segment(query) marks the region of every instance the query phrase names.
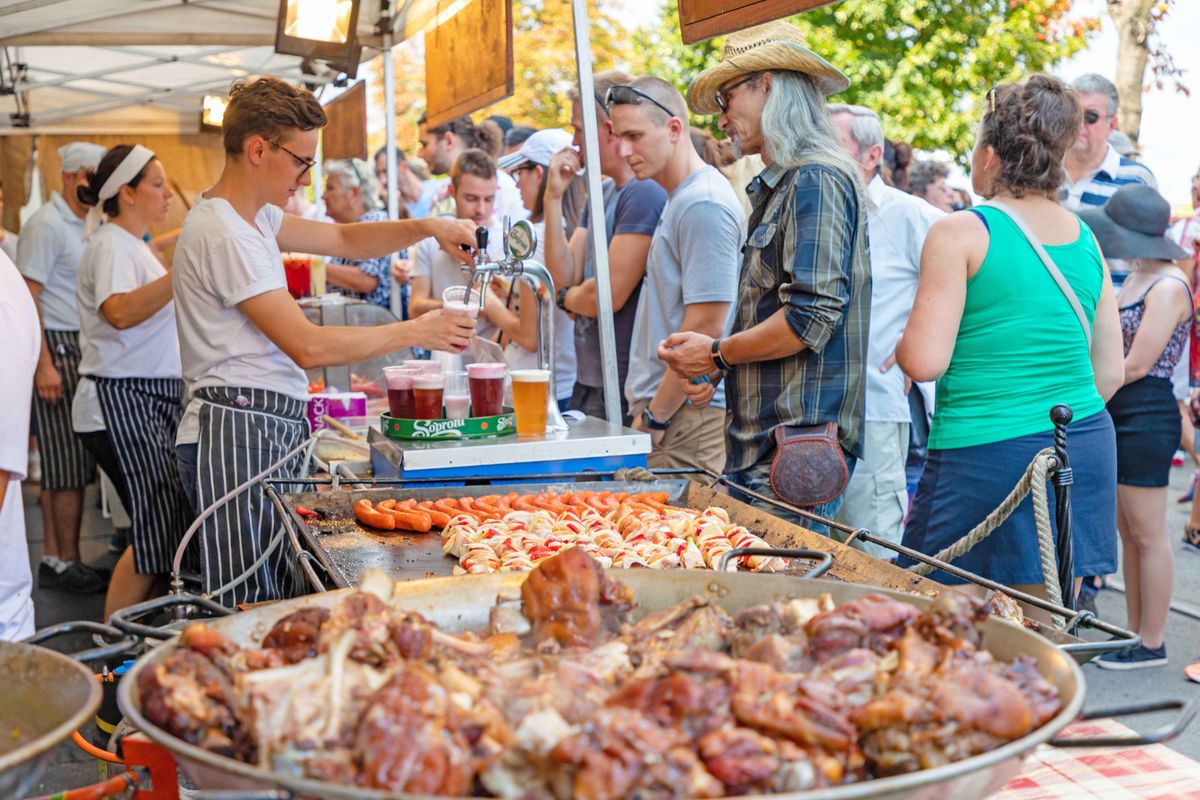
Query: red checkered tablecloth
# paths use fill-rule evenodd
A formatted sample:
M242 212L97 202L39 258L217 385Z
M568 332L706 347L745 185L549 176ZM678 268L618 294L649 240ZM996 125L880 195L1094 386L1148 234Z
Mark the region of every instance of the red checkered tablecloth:
M1200 764L1163 745L1126 748L1121 747L1077 749L1041 746L1025 761L1023 772L989 800L1154 800L1200 800ZM1074 723L1064 731L1063 736L1093 736L1133 735L1129 728L1110 719Z

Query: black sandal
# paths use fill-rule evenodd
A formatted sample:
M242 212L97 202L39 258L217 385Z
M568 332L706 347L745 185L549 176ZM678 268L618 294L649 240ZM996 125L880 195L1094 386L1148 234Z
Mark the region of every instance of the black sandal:
M1184 545L1200 552L1200 528L1194 528L1185 526L1183 541Z

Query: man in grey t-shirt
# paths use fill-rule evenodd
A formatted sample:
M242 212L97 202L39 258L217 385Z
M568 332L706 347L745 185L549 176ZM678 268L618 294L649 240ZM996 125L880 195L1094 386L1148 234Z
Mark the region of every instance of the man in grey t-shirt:
M694 467L720 472L725 463L724 394L720 388L709 407L700 410L686 402L682 380L656 357L660 342L678 331L698 331L717 338L728 331L736 298L741 249L745 241L745 221L742 208L729 182L719 171L703 162L691 142L684 99L672 85L658 78L640 78L625 86L613 87L607 98L614 133L621 141L621 152L639 179L654 179L669 195L652 241L631 340L629 369L625 390L634 427L652 434L653 449L648 461L651 467Z

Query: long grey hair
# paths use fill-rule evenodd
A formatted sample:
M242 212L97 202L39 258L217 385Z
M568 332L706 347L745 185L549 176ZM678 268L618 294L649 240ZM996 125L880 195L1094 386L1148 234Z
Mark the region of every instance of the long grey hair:
M764 107L761 122L761 131L764 152L773 163L785 168L792 168L815 158L827 160L842 170L861 194L863 187L860 168L847 151L830 117L824 97L811 78L802 73L791 71L772 71L771 90Z

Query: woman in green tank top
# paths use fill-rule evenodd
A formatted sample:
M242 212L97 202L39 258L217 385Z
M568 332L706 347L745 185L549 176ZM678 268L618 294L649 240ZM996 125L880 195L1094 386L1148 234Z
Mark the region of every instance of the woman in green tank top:
M1076 95L1059 80L1038 74L1022 85L1004 84L990 91L971 163L974 191L1011 209L1039 239L1078 300L1083 321L1017 224L1005 212L987 207L954 213L933 226L924 244L918 293L908 325L897 351L899 364L913 380L938 380L927 462L904 536L904 544L932 555L959 540L1003 500L1039 450L1051 444L1053 428L1048 412L1056 403L1071 406L1075 416L1067 437L1075 477L1073 520L1076 575L1105 574L1115 568L1115 439L1104 403L1122 383L1122 342L1114 292L1104 261L1087 226L1057 202L1058 189L1065 181L1062 157L1079 132L1083 115ZM955 565L1044 596L1031 502L1027 500L1009 519ZM934 579L956 582L941 573Z

